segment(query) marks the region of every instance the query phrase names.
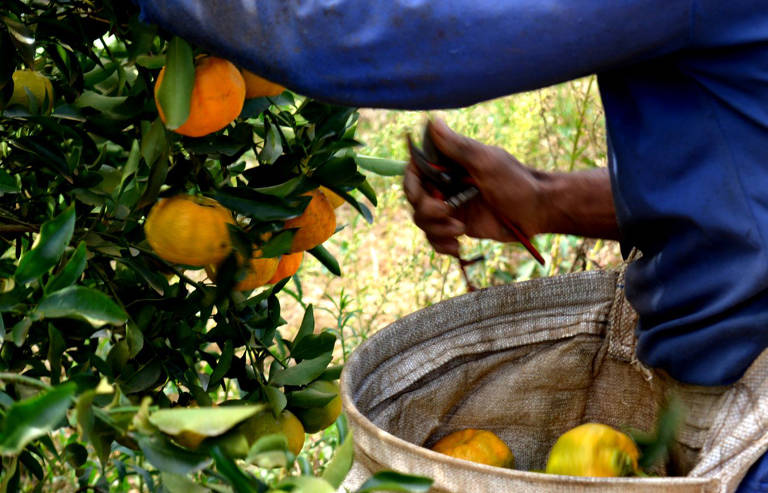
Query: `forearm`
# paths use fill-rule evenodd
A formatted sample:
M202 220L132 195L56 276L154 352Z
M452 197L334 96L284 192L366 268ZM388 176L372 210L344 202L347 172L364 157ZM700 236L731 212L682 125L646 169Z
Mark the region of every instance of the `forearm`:
M545 232L576 235L588 237L619 240L619 233L612 194L609 173L605 167L578 172L542 174L540 178L542 203L542 210L546 211L546 218L544 222Z
M420 109L464 106L482 100L544 86L678 50L688 43L691 0L634 0L628 3L597 0L408 0L136 0L147 20L304 95L349 105Z

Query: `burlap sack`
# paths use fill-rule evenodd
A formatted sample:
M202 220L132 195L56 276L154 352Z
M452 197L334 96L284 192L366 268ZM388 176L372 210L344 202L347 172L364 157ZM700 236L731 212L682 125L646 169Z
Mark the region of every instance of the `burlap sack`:
M634 357L636 315L624 299L622 278L617 272L592 271L491 288L445 301L403 318L375 334L352 354L343 373L341 386L343 405L356 441L355 465L342 488L353 490L375 471L389 469L434 478L434 492L558 492L599 491L622 492L733 492L752 463L768 448L768 351L764 352L739 382L729 387L702 387L680 384L662 373L643 367ZM689 408L664 478L578 478L527 472L545 467L548 451L560 434L581 423L595 421L617 426L650 430L667 392L677 392ZM516 470L501 469L452 458L426 449L448 433L467 427L490 429L511 447L516 458Z

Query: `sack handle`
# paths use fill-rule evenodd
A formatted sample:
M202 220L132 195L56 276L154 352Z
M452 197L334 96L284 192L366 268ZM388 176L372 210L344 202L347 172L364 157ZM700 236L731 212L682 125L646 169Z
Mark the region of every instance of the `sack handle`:
M645 379L649 381L653 378L653 373L638 360L635 353L637 342L636 331L638 320L638 315L627 299L625 293L625 274L628 267L631 263L642 257L642 253L638 249L633 249L623 263L617 274L615 289L614 300L609 313L607 330L604 344L593 363L593 374L597 374L600 370L603 359L606 355L617 360L628 362L644 375Z

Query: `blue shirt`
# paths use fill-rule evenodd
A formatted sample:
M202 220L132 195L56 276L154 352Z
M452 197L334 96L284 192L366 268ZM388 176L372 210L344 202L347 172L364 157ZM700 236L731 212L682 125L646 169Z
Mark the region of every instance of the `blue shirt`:
M705 385L730 384L739 378L758 354L768 347L768 7L765 0L374 0L138 0L146 19L307 96L354 106L420 109L459 106L597 73L606 116L609 139L609 168L624 252L636 246L644 256L627 271L627 297L640 315L638 358L684 382Z

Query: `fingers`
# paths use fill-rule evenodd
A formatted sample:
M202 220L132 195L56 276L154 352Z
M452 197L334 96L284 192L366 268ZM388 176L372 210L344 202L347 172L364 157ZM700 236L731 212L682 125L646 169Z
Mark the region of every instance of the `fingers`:
M404 186L406 197L413 207L413 219L415 224L424 231L429 241L438 252L457 256L459 251L457 237L465 234L466 229L464 223L452 217L453 209L442 200L431 196L423 187L419 178L411 164L405 169Z

